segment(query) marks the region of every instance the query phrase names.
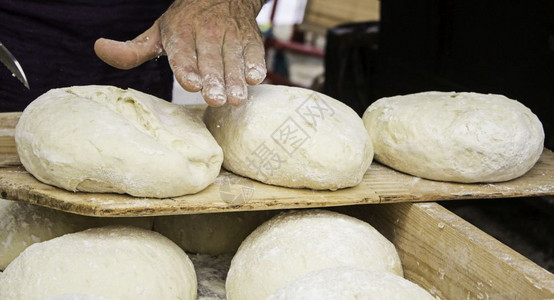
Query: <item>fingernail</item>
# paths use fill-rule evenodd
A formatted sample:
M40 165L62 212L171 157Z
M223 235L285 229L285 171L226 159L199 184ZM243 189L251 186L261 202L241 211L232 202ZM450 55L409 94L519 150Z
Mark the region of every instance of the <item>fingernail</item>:
M236 86L232 86L228 88L228 95L232 96L233 98L240 99L245 99L246 93L246 87Z
M255 67L248 70L248 76L251 79L259 82L265 78L265 73L260 70L259 68Z
M192 86L197 89L201 88L201 80L200 76L196 73L192 72L190 72L185 75L186 82L187 81Z
M226 98L223 87L219 85L215 85L215 86L212 85L207 88L205 92L205 97L209 99L217 105L222 105L226 102Z

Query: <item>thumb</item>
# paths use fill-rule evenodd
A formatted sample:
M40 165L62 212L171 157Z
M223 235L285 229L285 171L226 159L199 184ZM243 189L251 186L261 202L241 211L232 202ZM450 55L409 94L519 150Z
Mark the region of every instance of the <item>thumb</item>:
M162 45L157 20L150 28L143 33L132 40L123 42L109 39L101 38L97 40L94 45L94 50L97 56L106 63L116 68L125 70L133 68L140 65L145 62L161 55L165 54Z

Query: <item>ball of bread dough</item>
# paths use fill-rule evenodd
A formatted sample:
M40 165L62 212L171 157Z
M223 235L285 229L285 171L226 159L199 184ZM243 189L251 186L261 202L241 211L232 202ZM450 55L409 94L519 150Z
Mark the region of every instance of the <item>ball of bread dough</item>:
M380 99L369 106L363 116L364 123L374 145L376 160L393 168L416 176L436 180L460 182L494 182L510 180L522 175L532 168L539 158L543 150L544 134L541 122L529 109L520 103L500 95L469 93L439 92L426 92Z
M310 272L331 267L344 266L353 266L373 270L391 272L401 276L403 273L400 260L393 244L367 223L355 218L334 212L323 210L306 210L284 213L279 215L261 225L244 240L232 260L226 281L226 292L229 300L265 299L280 287Z
M269 211L250 211L246 212L216 213L203 214L183 215L156 217L154 223L155 230L167 237L177 244L183 249L192 253L216 255L235 252L241 243L254 229L273 216L276 213Z
M14 259L26 248L32 244L55 238L64 234L86 229L92 226L92 219L87 217L70 214L33 205L25 203L0 199L0 269L4 270L10 262Z
M153 218L103 218L83 216L64 212L21 202L0 199L0 269L4 270L10 262L14 259L26 248L32 244L44 241L70 233L90 228L116 224L127 225L132 225L151 230L153 222Z
M407 299L420 300L434 300L435 298L422 288L415 284L401 277L391 273L373 271L352 267L336 267L317 271L311 272L296 280L278 289L268 300L299 300L303 299L336 300L336 299L347 300L365 299L372 300L403 300Z
M16 127L15 138L18 153L24 167L40 181L72 191L127 193L139 197L171 197L198 192L213 182L218 175L223 158L222 151L198 116L193 114L183 107L132 89L124 90L109 86L76 86L51 90L33 101L24 111Z
M332 190L354 186L360 183L373 158L373 149L360 117L348 106L330 97L310 90L293 87L266 85L249 87L249 99L241 106L208 107L204 116L208 128L224 151L224 167L233 172L265 183L296 188L328 189Z
M159 233L130 226L107 226L65 235L48 241L31 245L7 267L0 277L0 299L36 299L63 294L90 294L111 299L196 299L196 277L193 265L183 250Z

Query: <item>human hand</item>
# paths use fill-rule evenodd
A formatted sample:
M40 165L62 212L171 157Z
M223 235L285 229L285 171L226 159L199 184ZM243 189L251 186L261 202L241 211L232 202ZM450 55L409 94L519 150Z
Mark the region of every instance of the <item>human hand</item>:
M233 105L239 105L247 99L247 84L256 85L265 78L266 70L263 45L258 26L255 19L262 5L262 0L175 0L165 13L146 31L131 41L123 42L101 38L96 41L94 49L98 57L111 66L121 69L130 69L161 55L167 55L175 77L184 89L191 92L201 91L206 102L212 106L221 106L227 101Z

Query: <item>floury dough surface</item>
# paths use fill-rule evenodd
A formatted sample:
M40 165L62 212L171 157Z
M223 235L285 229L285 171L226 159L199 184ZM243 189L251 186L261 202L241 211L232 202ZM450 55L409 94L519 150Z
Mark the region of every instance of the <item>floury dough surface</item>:
M373 158L373 149L360 117L350 108L341 102L319 93L306 89L292 87L268 85L249 86L249 96L246 102L239 106L208 107L204 116L208 128L224 151L224 167L234 173L266 183L288 187L336 190L342 188L354 186L360 183Z
M310 272L333 267L346 266L357 267L371 270L389 272L402 276L403 272L400 260L394 245L369 224L358 219L338 213L325 210L309 210L293 211L281 214L264 223L248 236L243 242L232 260L226 281L226 295L229 300L251 300L264 299L275 292L280 287Z
M225 280L230 263L232 258L232 254L227 254L216 256L192 254L188 255L194 266L197 277L198 284L197 295L197 300L223 300L227 299L225 295ZM41 299L42 300L113 300L104 297L89 295L91 294L74 293L70 294L58 295ZM2 273L0 270L0 277Z
M194 193L202 190L214 181L219 172L223 158L221 149L206 128L201 119L183 107L132 89L124 90L109 86L77 86L51 90L33 101L24 111L16 128L15 137L19 157L25 168L40 181L72 191L127 193L139 197L171 197Z
M7 267L0 277L0 299L39 299L59 295L77 293L122 300L181 299L185 300L196 299L197 281L193 265L185 252L172 242L158 233L152 231L129 226L108 226L65 235L48 241L31 245Z
M511 180L524 174L535 165L543 150L544 134L541 122L529 109L520 103L500 95L469 93L439 92L426 92L379 99L368 107L363 116L364 123L373 143L376 160L393 168L416 176L437 180L469 183L474 182L495 182Z
M27 203L0 199L0 270L2 270L26 248L32 244L52 239L67 234L90 228L116 224L123 225L131 225L147 229L151 229L153 224L153 218L144 217L142 218L104 218L81 216L34 205Z
M352 267L337 267L311 272L292 282L278 289L274 294L267 298L267 300L303 300L307 299L328 300L354 300L358 299L373 300L403 300L407 299L416 300L435 300L435 298L421 287L401 277L391 273L385 272L378 272Z
M4 270L10 262L14 259L26 248L32 244L48 240L69 233L75 232L90 227L92 223L91 218L68 214L63 212L32 205L27 203L0 199L0 270Z

